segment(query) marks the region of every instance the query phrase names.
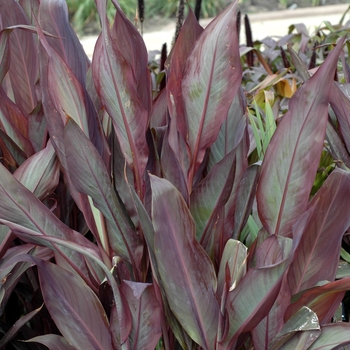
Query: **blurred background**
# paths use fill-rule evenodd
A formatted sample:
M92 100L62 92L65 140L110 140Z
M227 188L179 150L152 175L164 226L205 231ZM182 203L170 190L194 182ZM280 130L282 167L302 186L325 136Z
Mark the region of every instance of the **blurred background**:
M253 0L240 0L240 7L244 13L255 13L280 10L291 8L292 9L303 7L310 7L337 4L347 4L350 0ZM69 14L73 27L78 33L87 35L99 32L99 22L94 0L67 0ZM166 24L174 20L178 6L178 0L144 0L144 28L149 31L153 26L158 27ZM208 18L216 16L219 13L230 3L230 0L202 0L200 18ZM123 11L132 22L138 22L138 16L137 12L138 4L138 0L118 0ZM115 16L115 9L111 1L108 1L108 15L110 20ZM187 0L186 2L194 9L196 0Z

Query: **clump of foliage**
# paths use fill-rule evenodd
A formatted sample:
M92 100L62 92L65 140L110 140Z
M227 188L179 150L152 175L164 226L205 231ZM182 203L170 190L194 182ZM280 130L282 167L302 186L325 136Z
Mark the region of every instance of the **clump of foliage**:
M66 3L62 0L1 1L0 100L0 200L1 347L7 345L17 349L154 349L329 349L350 343L350 324L334 321L346 291L350 289L349 267L342 244L348 242L350 193L349 72L349 45L344 36L349 30L342 26L321 28L317 34L317 48L300 26L291 27L290 35L277 41L270 38L246 47L239 45L236 0L204 30L190 11L173 49L157 79L152 80L143 39L115 2L116 12L113 24L108 23L106 1L96 0L102 30L90 63L69 23ZM159 80L165 76L165 87L160 90Z

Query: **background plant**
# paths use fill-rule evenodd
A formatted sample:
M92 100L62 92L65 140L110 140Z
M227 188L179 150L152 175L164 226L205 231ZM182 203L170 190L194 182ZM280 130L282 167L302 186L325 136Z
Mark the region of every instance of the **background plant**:
M237 4L233 3L204 30L190 11L171 54L164 65L166 87L152 91L147 51L140 35L118 6L112 26L109 21L105 1L96 1L102 29L90 63L68 21L68 11L63 0L17 1L0 1L1 28L0 75L0 145L2 160L0 167L0 258L2 347L8 344L16 348L39 349L44 345L51 349L176 349L294 349L301 344L306 349L330 348L350 343L349 323L332 322L350 285L349 266L341 244L348 241L350 192L348 119L349 101L347 93L349 59L346 26L324 26L312 38L301 25L291 27L289 35L276 42L270 38L241 48L238 41ZM246 52L254 53L248 62Z

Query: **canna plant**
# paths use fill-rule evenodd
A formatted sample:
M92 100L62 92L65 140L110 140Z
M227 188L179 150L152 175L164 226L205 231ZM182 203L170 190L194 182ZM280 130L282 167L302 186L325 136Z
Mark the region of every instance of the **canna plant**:
M349 103L349 97L341 94L334 80L335 73L347 75L345 36L334 37L322 63L310 79L307 69L302 70L302 58L291 51L297 71L286 74L273 64L269 66L259 49L254 51L270 78L257 83L241 78L248 74L244 61L245 50L238 45L237 0L230 5L204 30L190 11L165 65L165 88L153 90L147 52L142 38L114 1L116 13L113 24L108 21L106 0L95 0L102 28L90 63L69 23L66 3L62 0L1 0L0 102L0 200L1 347L20 349L241 349L330 349L350 343L349 323L333 322L345 293L350 288L349 265L345 262L338 268L343 236L350 226L350 174L344 158L339 157L313 193L320 160L328 144L348 157L343 144L349 142L341 110ZM333 123L340 124L339 130L329 129L329 101L332 105ZM262 68L250 63L249 70L259 72ZM338 66L338 57L343 57L343 73ZM279 103L269 88L282 98ZM249 104L253 95L254 108Z

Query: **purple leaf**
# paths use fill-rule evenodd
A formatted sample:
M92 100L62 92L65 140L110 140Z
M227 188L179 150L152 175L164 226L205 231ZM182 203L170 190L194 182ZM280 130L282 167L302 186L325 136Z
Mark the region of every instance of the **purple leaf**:
M168 106L171 119L172 128L174 132L173 139L170 143L176 155L177 152L177 130L185 141L186 140L187 130L187 124L184 109L184 104L181 85L183 78L187 60L190 55L196 41L203 31L203 29L199 24L194 15L193 11L190 9L187 17L184 22L174 47L168 58L166 63L167 81L167 89Z
M59 114L62 121L60 124L65 125L68 118L72 118L81 128L94 144L103 157L106 146L106 142L97 113L85 88L76 77L73 71L48 43L46 38L38 26L38 33L40 42L46 53L47 57L41 57L43 84L48 90L48 99L52 102L55 109Z
M1 283L0 292L0 313L3 314L5 310L6 304L18 282L26 270L33 265L32 263L24 262L19 258L25 254L29 254L46 260L51 259L53 255L52 251L47 248L40 247L36 247L30 244L22 244L22 245L13 247L8 249L5 254L1 259L0 264L0 279Z
M17 29L11 33L10 40L10 47L11 57L9 75L16 103L22 113L27 114L33 110L37 104L37 99L34 86L37 80L38 68L38 60L36 46L33 34L28 31ZM0 10L3 28L19 24L28 25L30 24L23 10L15 0L10 0L0 2Z
M339 84L334 83L331 90L330 99L331 106L334 111L339 122L341 133L343 137L346 147L350 154L350 118L348 112L350 108L350 97L349 88L340 88ZM346 92L348 93L348 97L346 96Z
M237 285L242 277L245 275L247 267L246 264L247 252L247 248L240 242L236 240L230 239L226 243L223 253L218 274L218 288L217 293L220 298L224 290L225 283L227 284L227 288L230 288L233 284ZM228 268L230 278L227 282L226 274L226 270Z
M33 17L36 16L37 16L40 2L40 0L20 0L18 1L26 15L28 19L32 25L36 25L35 24Z
M249 186L243 182L244 180L245 173L248 167L248 156L247 158L249 147L248 132L246 131L243 136L243 138L237 147L236 151L235 170L235 176L232 190L229 198L225 206L225 216L224 229L222 234L222 238L224 241L233 237L235 225L235 221L239 219L240 215L244 215L240 220L247 220L250 213L250 209L252 205L255 196L254 179L252 179L257 170L252 169L252 173L249 181L254 181ZM247 212L238 212L246 205L247 207ZM252 185L252 188L248 187ZM254 190L254 192L248 192ZM247 186L243 188L242 186Z
M1 30L0 35L0 83L2 83L4 78L10 67L10 55L9 40L9 36L12 30Z
M4 159L6 159L6 163L11 166L16 167L20 165L26 160L26 156L24 152L18 146L1 128L0 130L0 147L4 155Z
M106 151L104 144L105 140L102 136L102 132L96 120L97 116L96 111L92 108L92 102L87 96L87 92L75 77L71 69L67 65L49 45L39 26L36 27L42 44L40 47L40 79L44 113L47 121L47 127L54 147L67 180L71 195L79 208L84 215L84 218L93 235L98 238L98 232L89 201L86 195L78 193L74 187L68 175L65 154L64 139L64 127L67 117L60 104L60 100L55 98L50 91L50 84L56 84L51 77L49 80L49 70L55 74L59 72L72 78L71 82L67 81L67 76L61 78L77 96L82 97L87 102L78 101L77 106L69 97L69 101L64 101L64 104L68 106L69 111L78 112L74 116L77 121L81 121L80 126L84 127L84 131L88 133L97 148L103 155ZM95 137L98 129L101 137ZM65 95L65 91L61 91L61 97ZM94 131L90 135L90 129ZM88 120L83 119L88 116Z
M159 340L162 333L161 330L161 308L156 297L154 289L151 284L133 282L124 280L120 288L125 297L130 309L132 317L133 325L130 335L130 341L132 349L154 350Z
M288 275L288 279L292 294L294 294L314 286L319 282L325 280L330 281L334 281L338 266L341 245L343 234L350 225L350 215L339 209L350 207L350 173L339 169L333 171L313 198L309 205L309 209L312 210L309 220L295 254L294 260L290 267Z
M307 350L331 350L337 348L338 345L346 345L350 343L350 325L347 323L338 323L334 324L329 324L321 327L321 334L315 342Z
M302 307L291 319L286 322L281 331L276 337L269 345L269 350L276 350L281 349L281 346L287 343L290 338L297 334L301 332L309 332L310 337L310 341L308 343L308 347L304 347L306 349L316 340L320 333L321 329L318 320L317 315L310 309L306 307Z
M150 129L162 126L165 126L167 123L167 117L168 113L167 106L167 89L163 89L157 96L154 100L153 102L151 115L150 120Z
M56 325L69 344L79 349L98 349L105 350L112 349L108 320L104 310L99 300L96 295L77 274L71 272L51 263L40 262L39 259L37 264L38 268L39 278L44 301L47 308Z
M185 141L187 136L187 124L184 109L184 104L181 85L186 65L186 62L192 51L194 44L203 31L203 29L199 24L194 15L193 11L189 10L188 16L184 22L179 35L174 46L165 64L167 81L167 96L169 113L171 117L168 131L169 135L166 144L167 149L163 151L165 162L169 163L169 169L171 165L168 160L168 156L172 158L176 157L177 161L172 161L176 170L177 178L181 181L176 182L177 187L184 196L185 200L188 201L187 176L190 164L190 158L188 146ZM167 179L171 179L171 171L169 171Z
M162 146L161 153L161 161L162 177L169 181L179 190L183 197L186 202L188 202L189 195L188 194L187 184L187 180L185 176L184 169L188 169L188 165L186 161L181 164L180 161L185 160L187 157L186 145L184 143L180 135L177 146L178 148L175 154L174 149L170 144L171 140L171 126L169 126L166 131ZM178 133L176 130L175 132L177 135Z
M51 350L75 350L76 348L69 344L64 337L54 334L45 334L47 335L38 336L25 341L26 342L34 342L42 344L46 346Z
M341 302L346 290L350 290L350 278L345 278L340 280L335 281L300 292L292 297L292 302L285 312L285 320L287 320L297 312L302 306L306 306L313 310L317 315L321 325L330 322Z
M40 3L40 16L42 28L63 39L44 37L39 29L39 38L48 56L47 69L44 79L44 90L46 84L51 99L54 104L57 111L60 112L63 123L65 123L67 116L73 118L82 128L89 137L104 159L107 159L109 153L105 138L103 134L101 124L94 106L85 86L87 71L90 65L89 61L76 35L68 22L68 13L66 1L58 0L49 1L45 0ZM41 66L45 65L46 58L44 56L41 60Z
M28 322L40 311L42 307L39 308L34 310L23 316L18 320L16 322L10 329L2 338L0 341L0 348L3 348L17 333L21 328L23 326Z
M255 192L258 180L258 176L260 168L260 165L254 164L245 170L237 190L237 201L235 207L233 232L232 237L237 240L246 223L251 212L255 196ZM226 218L229 220L229 217Z
M62 0L40 0L39 17L39 21L41 28L55 36L54 38L46 37L49 44L70 68L80 83L84 86L86 78L87 71L90 65L89 60L77 36L71 26L68 19L68 10L66 1Z
M204 250L195 239L195 227L188 208L181 195L168 181L154 176L150 176L152 192L152 215L155 232L154 246L158 269L170 308L182 326L194 341L206 349L213 349L216 339L219 311L219 306L215 294L217 286L216 276L213 265Z
M340 137L334 129L331 123L329 122L327 123L326 138L330 149L330 153L333 159L335 159L339 161L340 167L343 167L341 163L342 162L348 168L350 168L350 157L348 152L343 142Z
M198 169L204 158L206 149L212 145L216 139L222 124L226 118L229 109L240 85L242 72L240 61L238 38L236 23L237 1L235 1L212 21L197 41L186 63L186 67L181 85L187 126L186 135L182 134L190 149L191 157L191 167L188 176L190 187Z
M270 236L260 245L256 252L255 257L256 266L249 268L247 273L233 290L229 292L226 300L227 320L227 329L222 333L227 335L219 341L223 348L233 348L240 334L250 331L255 328L258 324L269 312L279 292L281 285L283 276L290 262L290 257L293 249L291 240L286 238L280 239L275 236ZM254 288L250 287L254 284Z
M219 133L216 140L209 149L208 164L209 169L211 169L213 165L217 163L221 160L230 152L237 147L242 140L244 136L246 130L247 124L247 120L245 116L246 103L243 89L240 87L229 109L227 117L221 126Z
M0 222L6 225L13 230L15 234L25 241L35 244L47 246L54 250L58 250L62 255L66 257L70 264L88 280L90 277L85 263L85 259L79 254L69 249L54 247L43 238L49 234L64 239L69 240L90 248L97 252L96 246L79 233L71 229L65 225L42 203L26 188L21 184L0 164L0 177L2 180L0 184Z
M270 142L262 165L260 178L257 191L257 200L259 216L263 225L270 234L277 234L290 237L292 233L292 226L302 214L306 211L309 197L319 163L319 159L322 152L328 117L328 103L333 81L334 73L344 37L311 79L304 84L293 96L289 104L289 110L280 123Z
M65 134L66 160L70 177L75 187L78 191L89 195L92 199L96 208L100 210L106 219L109 229L107 233L106 242L104 246L112 248L114 254L119 255L131 263L136 270L142 253L142 246L141 242L119 202L116 194L113 189L107 170L98 152L79 127L74 121L70 120L65 128Z
M148 66L148 53L143 39L139 32L136 28L134 24L129 21L121 9L117 1L112 0L117 9L113 26L111 30L111 38L115 46L116 51L123 55L123 57L131 66L134 76L134 81L137 93L144 108L150 113L152 105L151 82L151 77Z
M27 138L27 117L23 114L15 103L11 101L4 91L2 87L0 87L0 124L2 128L6 133L15 143L23 152L27 157L31 156L34 152L33 148L30 142Z
M288 340L285 344L278 348L280 350L293 350L295 349L306 350L310 349L310 347L316 340L321 334L321 327L320 330L312 330L300 332L295 333L292 338Z
M59 180L59 163L56 157L56 154L50 141L49 141L45 149L36 153L21 165L14 173L15 178L19 181L32 192L34 193L36 197L42 200L54 191L58 184Z
M207 231L212 222L217 220L219 215L227 201L231 193L235 172L234 173L235 150L233 150L222 159L219 163L215 164L209 173L192 191L190 199L190 210L196 225L196 239L200 242L205 239L208 239L207 235L212 235L211 231ZM207 246L203 248L208 252Z
M134 52L123 53L118 46L113 40L106 13L106 5L104 0L96 1L102 25L102 32L96 43L92 64L92 69L96 90L100 98L102 103L113 121L114 128L123 154L127 162L133 170L135 180L135 187L139 196L143 199L144 193L143 175L146 167L149 152L146 140L146 131L148 126L149 116L149 111L144 104L145 100L143 93L141 96L137 88L136 73L133 68L133 62L128 62L127 58L133 56ZM130 32L126 32L125 41L135 42ZM139 47L141 51L139 54L143 57L144 44ZM123 22L127 20L123 17L117 17L118 22ZM141 65L147 65L147 61L137 63ZM128 26L126 23L120 23L121 27ZM145 94L150 94L150 84L149 89Z

